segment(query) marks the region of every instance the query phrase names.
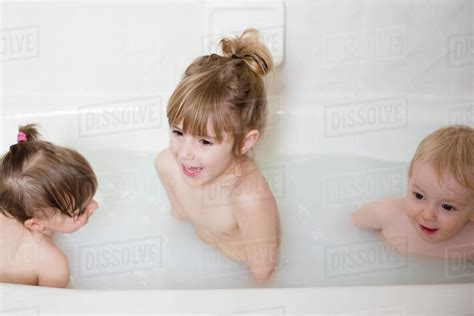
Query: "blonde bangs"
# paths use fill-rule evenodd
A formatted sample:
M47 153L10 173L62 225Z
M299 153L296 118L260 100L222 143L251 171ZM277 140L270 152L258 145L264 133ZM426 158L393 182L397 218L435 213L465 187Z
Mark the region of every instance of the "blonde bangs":
M224 133L233 134L232 114L229 106L225 101L225 96L221 93L222 89L217 89L212 86L212 81L206 80L196 82L201 78L195 78L190 81L185 79L181 83L170 98L167 111L169 127L182 125L181 128L183 133L195 136L199 136L215 138L218 143L222 142L224 138Z

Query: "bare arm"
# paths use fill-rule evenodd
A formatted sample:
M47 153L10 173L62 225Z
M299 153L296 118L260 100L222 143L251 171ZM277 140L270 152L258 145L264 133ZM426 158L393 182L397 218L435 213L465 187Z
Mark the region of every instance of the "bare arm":
M270 190L263 176L259 175L256 177L252 177L245 181L257 181L257 187L262 188L262 192L258 193L252 192L248 192L239 195L236 202L234 214L240 229L246 257L246 261L252 276L255 281L260 283L266 281L272 274L277 263L277 259L280 237L278 212L276 203Z
M170 186L170 180L169 182L170 174L171 170L176 167L173 164L171 154L168 148L160 152L157 156L155 160L155 168L165 191L170 202L171 208L171 212L174 217L180 220L188 220L189 218L184 210L180 209L178 201L173 191Z
M402 211L403 205L403 198L392 198L390 199L381 199L365 205L352 214L352 219L355 224L359 227L367 229L372 229L376 230L383 229L390 221L391 216L396 212Z

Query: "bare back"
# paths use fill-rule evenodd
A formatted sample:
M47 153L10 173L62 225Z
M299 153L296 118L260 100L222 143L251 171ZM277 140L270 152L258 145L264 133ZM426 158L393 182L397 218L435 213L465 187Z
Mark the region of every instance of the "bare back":
M38 246L33 240L28 231L24 228L15 220L0 214L0 282L25 284L30 285L38 285L38 279L36 269Z

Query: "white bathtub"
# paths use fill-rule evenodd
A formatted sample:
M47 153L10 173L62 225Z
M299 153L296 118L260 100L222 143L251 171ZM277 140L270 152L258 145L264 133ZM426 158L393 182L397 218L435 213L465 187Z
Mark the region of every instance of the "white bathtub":
M55 239L70 260L71 280L68 290L1 284L0 313L129 313L138 312L284 315L302 313L360 315L468 315L474 313L474 266L469 263L398 255L384 244L377 234L356 229L350 222L350 214L361 204L379 197L405 194L407 164L421 138L436 128L451 123L473 124L473 59L465 50L472 37L472 2L354 1L302 1L266 2L255 8L249 1L242 4L270 18L259 28L281 61L269 83L270 114L266 132L254 155L265 174L278 201L282 224L280 262L273 279L261 286L251 280L244 265L232 262L198 240L189 224L177 222L169 214L168 202L153 168L154 155L168 144L165 104L187 63L205 51L204 44L218 28L221 1L143 2L28 3L14 2L2 5L2 40L12 49L2 51L2 98L0 138L2 151L15 141L17 124L39 122L47 140L79 149L91 162L99 178L99 209L83 230L70 235L58 235ZM236 10L224 20L240 19L243 10ZM29 43L26 48L13 47L23 39Z

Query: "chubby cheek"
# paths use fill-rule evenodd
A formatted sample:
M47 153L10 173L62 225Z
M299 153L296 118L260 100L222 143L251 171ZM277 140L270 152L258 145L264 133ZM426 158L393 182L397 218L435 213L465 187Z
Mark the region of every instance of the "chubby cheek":
M175 158L176 155L178 150L178 146L174 140L172 139L170 139L169 146L170 151Z
M453 216L441 215L439 219L441 226L445 228L445 229L454 233L461 229L468 221L468 218L466 218L459 216Z
M230 153L224 152L218 152L210 151L202 155L200 160L201 160L203 167L211 167L217 171L215 172L220 172L227 168L231 162L232 160L232 156Z
M406 203L405 203L407 210L406 208L407 215L412 216L414 216L413 217L417 215L419 208L420 210L420 205L418 205L418 203L412 200L411 197L407 197L406 199Z

